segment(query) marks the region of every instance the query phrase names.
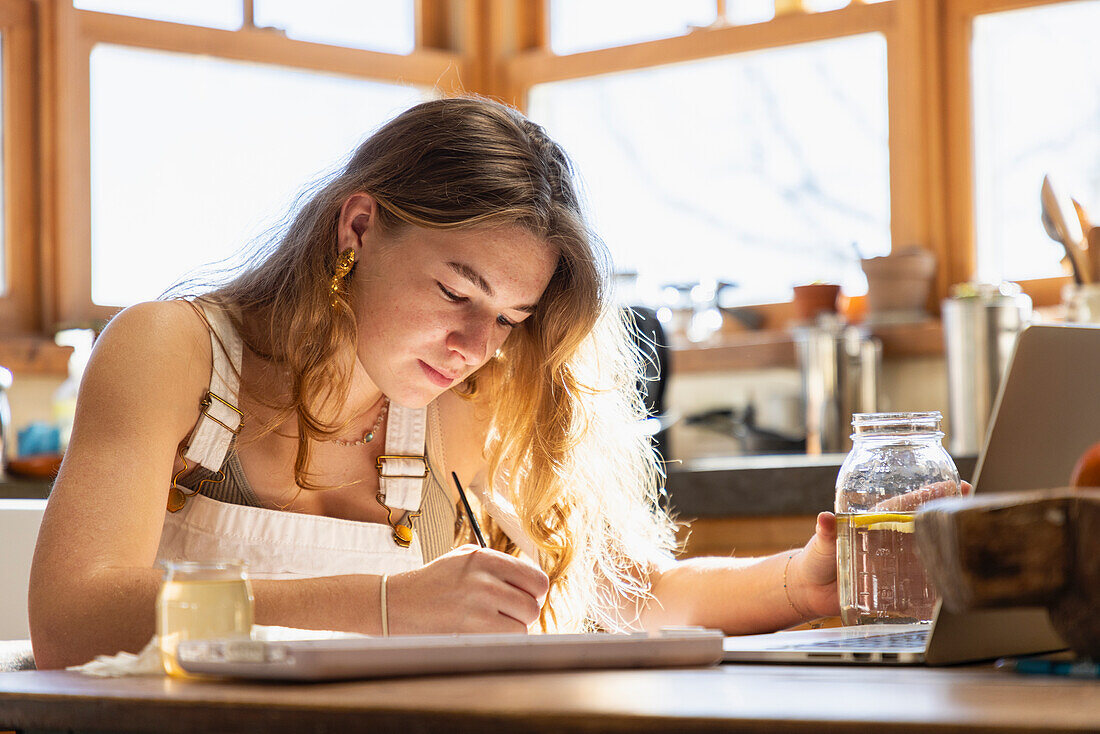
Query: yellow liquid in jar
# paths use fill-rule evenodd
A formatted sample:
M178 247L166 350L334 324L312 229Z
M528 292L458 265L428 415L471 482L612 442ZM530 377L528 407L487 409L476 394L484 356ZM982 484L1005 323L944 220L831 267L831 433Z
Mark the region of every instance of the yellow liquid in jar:
M842 513L837 516L838 587L843 625L931 622L938 594L928 578L922 562L917 555L914 531L915 512L892 512L888 513Z
M222 580L169 580L163 584L157 599L157 630L162 659L166 672L171 675L183 677L189 675L176 662L176 651L180 642L184 640L233 637L249 638L253 622L253 599L250 584L246 578Z

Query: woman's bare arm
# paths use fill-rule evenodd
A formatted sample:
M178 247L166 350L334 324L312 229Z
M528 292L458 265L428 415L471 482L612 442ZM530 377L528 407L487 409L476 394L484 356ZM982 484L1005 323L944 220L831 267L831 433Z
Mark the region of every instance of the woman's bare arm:
M157 549L176 447L197 419L198 403L209 380L210 348L201 322L185 303L145 303L120 313L99 337L82 381L72 436L42 522L31 573L29 618L38 667L49 667L86 661L95 653L139 649L153 633L153 601L160 576L152 567Z
M170 479L178 446L197 421L199 401L209 386L211 359L209 333L191 307L181 302L146 303L123 312L111 323L98 340L82 384L72 437L42 522L31 575L30 620L36 663L43 668L86 662L96 654L140 649L154 633L154 601L162 574L153 566L160 538ZM376 631L378 578L364 576L285 583L260 581L254 583L257 622Z
M818 518L816 532L804 548L762 558L735 558L707 557L678 561L654 576L653 598L642 613L642 623L648 628L675 625L699 625L723 630L730 635L772 631L789 627L814 618L840 614L836 585L835 518L829 513L822 513Z
M729 634L741 634L782 629L814 618L839 615L839 601L836 583L836 525L833 513L820 513L815 533L804 548L761 558L695 558L675 563L662 573L657 574L653 585L654 599L642 614L646 627L691 624L723 629ZM973 491L969 483L940 482L921 488L876 505L874 510L913 510L931 499L960 492L965 497Z

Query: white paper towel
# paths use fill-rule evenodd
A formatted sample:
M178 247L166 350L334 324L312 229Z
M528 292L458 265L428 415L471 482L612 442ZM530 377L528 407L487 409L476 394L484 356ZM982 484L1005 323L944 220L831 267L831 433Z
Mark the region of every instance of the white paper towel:
M114 655L100 655L88 663L68 667L67 670L99 677L115 677L153 675L166 675L162 662L158 640L155 635L139 653L121 652ZM355 633L323 630L311 630L274 626L253 625L251 639L271 641L286 640L329 639L367 636Z

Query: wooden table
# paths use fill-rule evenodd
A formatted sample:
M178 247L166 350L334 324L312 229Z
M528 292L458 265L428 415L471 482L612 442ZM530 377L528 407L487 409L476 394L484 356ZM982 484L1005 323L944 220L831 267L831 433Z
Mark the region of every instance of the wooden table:
M1021 676L983 666L943 669L754 665L726 665L709 669L647 670L431 677L317 684L264 684L176 680L158 677L105 679L58 671L0 673L0 729L184 733L207 732L474 732L484 734L519 732L832 732L1100 732L1100 682L1053 677Z

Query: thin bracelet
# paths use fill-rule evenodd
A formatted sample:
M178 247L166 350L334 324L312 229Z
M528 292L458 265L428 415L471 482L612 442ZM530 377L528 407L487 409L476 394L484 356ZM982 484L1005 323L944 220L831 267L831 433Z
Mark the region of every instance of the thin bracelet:
M381 625L381 633L383 637L389 637L388 624L387 591L387 583L388 575L383 574L381 578L380 589L380 603Z
M790 563L797 554L797 551L789 555L783 571L782 581L787 601L790 606L798 615L800 619L804 617L802 614L793 603L787 581Z

